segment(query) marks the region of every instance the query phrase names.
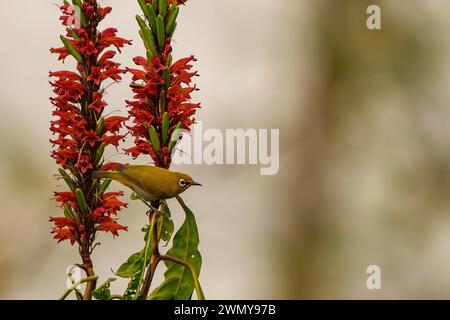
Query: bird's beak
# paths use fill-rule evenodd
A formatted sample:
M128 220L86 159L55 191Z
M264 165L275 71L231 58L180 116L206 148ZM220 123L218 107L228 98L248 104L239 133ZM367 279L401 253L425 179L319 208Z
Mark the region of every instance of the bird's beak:
M203 185L197 182L193 181L191 184L191 186L201 186Z

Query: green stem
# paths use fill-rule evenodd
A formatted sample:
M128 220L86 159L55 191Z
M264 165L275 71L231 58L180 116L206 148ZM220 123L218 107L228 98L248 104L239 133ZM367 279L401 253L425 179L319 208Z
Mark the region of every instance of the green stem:
M60 298L59 300L65 300L70 293L74 290L75 290L78 285L91 281L96 281L98 278L98 276L92 276L90 277L84 278L73 284L72 287L67 290L66 291Z
M193 267L189 262L170 256L164 255L163 255L159 257L161 260L165 260L173 262L178 264L183 265L189 269L192 275L194 282L196 292L198 300L205 300L205 296L204 295L197 276Z
M138 299L140 294L140 290L144 277L145 272L147 265L147 261L148 257L147 255L148 249L151 244L152 239L152 235L155 224L156 217L156 213L152 213L151 222L148 230L147 239L144 249L144 262L143 264L141 273L137 288L136 293L134 297L134 301Z

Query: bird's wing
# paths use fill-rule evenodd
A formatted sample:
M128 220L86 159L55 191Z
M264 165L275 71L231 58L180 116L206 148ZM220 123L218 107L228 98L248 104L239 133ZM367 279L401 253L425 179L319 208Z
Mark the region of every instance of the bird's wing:
M167 170L161 168L150 166L128 166L121 171L122 174L131 180L141 189L155 197L161 199L165 192L164 187L166 184L167 174ZM155 184L158 183L158 185Z

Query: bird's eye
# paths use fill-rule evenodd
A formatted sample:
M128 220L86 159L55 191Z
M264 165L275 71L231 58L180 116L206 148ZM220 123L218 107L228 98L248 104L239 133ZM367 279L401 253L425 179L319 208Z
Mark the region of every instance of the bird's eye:
M187 183L186 180L182 179L179 180L179 185L182 187L186 187Z

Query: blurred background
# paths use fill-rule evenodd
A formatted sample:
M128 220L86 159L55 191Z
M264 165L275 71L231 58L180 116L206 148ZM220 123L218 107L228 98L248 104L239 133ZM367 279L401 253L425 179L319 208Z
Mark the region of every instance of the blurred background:
M202 76L196 80L201 90L195 97L203 106L197 117L205 128L280 128L280 172L274 176L260 176L258 166L186 166L173 168L191 173L205 187L185 193L184 198L196 214L200 232L203 263L200 279L208 299L337 299L450 298L450 166L449 162L450 74L450 3L445 0L392 0L388 1L342 0L230 0L226 1L192 0L183 7L175 38L175 56L179 58L193 54L199 59L196 66ZM73 68L68 59L64 67L48 49L59 45L59 34L63 33L55 1L22 0L0 2L0 26L3 38L0 56L0 173L1 222L0 227L0 299L56 299L65 289L66 267L79 261L76 248L66 243L57 245L51 235L48 217L60 215L61 211L51 199L60 183L53 178L58 168L50 157L49 124L52 109L49 100L48 70ZM131 254L143 246L141 228L146 222L144 205L133 201L119 218L130 230L114 240L110 235L103 235L93 257L96 271L104 281ZM114 8L102 27L116 26L121 36L134 40L134 46L125 49L117 60L130 67L132 57L144 54L133 17L140 11L136 1L113 0L102 2ZM127 76L123 83L108 88L109 110L126 114L124 100L130 97ZM368 4L379 4L382 11L382 30L372 31L366 28ZM381 290L368 290L366 269L370 264L381 267ZM109 160L131 162L123 154L112 149L108 154ZM120 293L126 283L118 280L111 288ZM183 213L179 210L174 213L177 227L182 221ZM137 163L147 163L148 159L140 158ZM126 189L125 202L131 193ZM160 272L155 283L163 278Z

